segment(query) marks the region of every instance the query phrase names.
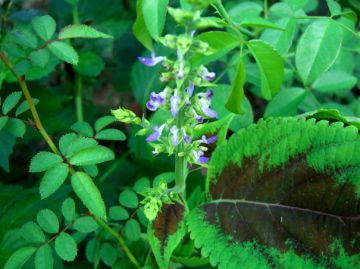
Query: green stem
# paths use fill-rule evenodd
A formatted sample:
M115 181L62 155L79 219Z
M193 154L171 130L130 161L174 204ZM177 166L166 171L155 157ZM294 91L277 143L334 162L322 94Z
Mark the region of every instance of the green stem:
M175 184L178 189L179 187L180 193L184 198L185 200L186 196L186 189L187 167L187 163L186 159L183 155L184 151L184 141L180 141L180 142L177 147L175 157ZM183 125L183 110L181 109L178 114L177 119L177 126L180 131ZM181 154L181 156L178 155Z
M119 234L109 226L102 220L95 215L92 215L92 216L97 223L105 230L113 236L117 240L119 244L123 249L125 253L133 264L134 264L135 267L140 269L141 267L140 265L134 256L131 251L127 246L124 239L122 238L120 234Z
M76 73L75 76L75 83L76 87L75 100L76 109L77 121L82 122L83 120L83 103L82 99L83 95L83 89L82 78L80 74Z
M264 0L264 18L267 19L268 17L268 0Z

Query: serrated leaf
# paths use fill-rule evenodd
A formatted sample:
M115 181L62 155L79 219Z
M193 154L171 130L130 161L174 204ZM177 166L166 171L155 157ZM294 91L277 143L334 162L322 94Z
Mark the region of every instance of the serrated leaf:
M104 243L101 247L100 252L100 256L104 263L108 266L113 266L116 260L118 255L117 256L118 251L109 243Z
M9 259L6 263L4 267L4 269L20 269L30 258L35 252L37 248L35 247L28 246L19 249L12 254Z
M48 197L57 191L62 185L65 181L67 177L69 172L69 168L67 164L63 163L58 163L60 164L56 164L47 170L41 180L39 189L42 200Z
M30 109L29 106L28 102L26 100L22 102L21 102L17 109L16 110L15 115L17 116L25 112ZM32 101L35 107L39 102L39 99L36 98L32 98Z
M127 221L124 227L124 236L131 241L137 241L140 237L141 229L139 223L134 219L129 219L131 220Z
M43 172L55 165L63 162L63 160L59 155L49 152L42 151L42 152L37 153L31 160L30 167L29 171L33 173L39 172Z
M40 211L39 211L37 215L37 221L41 228L48 233L57 233L59 230L59 221L55 213L52 211L48 209L44 209Z
M9 113L18 103L19 102L23 92L17 91L8 95L5 99L2 106L2 113L5 115Z
M67 233L63 232L56 238L55 243L55 250L57 254L62 260L67 261L74 261L77 255L77 246L75 241L73 237Z
M154 50L151 36L145 25L144 17L142 9L142 1L144 0L138 0L136 3L136 20L133 25L132 30L134 35L141 44L149 50L152 51Z
M138 198L136 193L131 190L124 190L119 196L119 203L124 206L130 208L136 208L138 205Z
M69 133L62 136L59 141L59 147L62 154L67 156L69 146L79 137L77 134L73 133Z
M46 48L42 49L31 52L29 56L31 61L34 66L41 67L45 67L49 61L50 57L50 54Z
M124 141L126 138L125 134L121 131L116 129L110 128L108 129L106 129L102 130L96 134L95 138L99 140L109 140L120 141Z
M76 209L74 200L71 198L67 198L62 204L61 210L63 215L67 221L73 221L76 215Z
M248 46L257 63L260 70L261 76L261 91L262 95L266 100L270 100L279 91L283 81L284 77L284 63L282 58L280 55L272 46L265 42L260 40L251 40L248 44Z
M90 124L86 122L75 122L71 127L71 129L84 136L88 137L92 137L94 134L94 132Z
M98 143L95 139L82 137L77 136L77 138L71 141L66 150L66 156L69 157L70 157L82 150L93 147L98 145Z
M51 248L48 244L41 246L37 251L35 255L35 269L52 269L54 264L53 257L52 253Z
M2 130L7 123L9 119L9 117L7 116L1 116L0 119L0 131Z
M235 78L232 83L232 90L230 95L225 105L225 106L229 111L234 113L237 114L244 114L244 111L241 107L241 102L244 98L244 88L243 88L245 81L245 65L241 59L238 65Z
M109 210L109 217L114 220L119 221L125 220L129 218L129 214L127 210L124 208L120 206L112 206Z
M84 149L74 154L69 160L70 164L80 166L84 166L97 164L115 159L115 157L113 151L106 147L97 145L99 146L96 146Z
M166 16L167 12L168 0L142 0L142 11L144 20L146 27L150 34L155 40L159 38L161 36L165 23Z
M98 132L107 126L117 121L115 117L113 116L109 116L109 115L100 118L96 120L95 125L95 131Z
M20 234L27 242L31 243L40 244L45 242L46 240L46 238L43 232L38 225L34 222L31 221L26 223L21 227L20 232Z
M342 30L339 25L331 20L324 19L316 21L310 24L303 34L299 41L296 51L295 60L296 66L304 85L309 85L330 68L334 63L338 55L341 48L342 38Z
M26 131L26 127L25 123L21 120L16 118L10 118L7 123L5 127L6 130L14 136L17 137L22 138L24 135Z
M53 42L48 45L49 50L58 58L61 60L71 64L76 65L78 62L79 57L77 53L72 46L71 46L64 42L58 41L54 42Z
M98 188L94 183L92 179L86 174L82 172L77 172L72 176L71 181L74 191L83 203L89 210L92 213L98 216L103 219L106 219L106 212L105 205Z
M58 37L59 39L80 38L113 38L113 37L107 34L101 32L87 25L81 24L77 24L79 25L70 25L66 27L61 30Z
M98 229L99 226L98 225L92 217L88 216L84 217L77 218L73 225L73 228L78 231L82 233L89 233L94 231Z
M33 19L32 19L31 23L33 27L36 32L44 41L48 41L51 39L55 32L56 24L55 20L50 16L49 15L45 15L43 16L38 16Z
M177 203L172 204L164 204L161 209L156 218L148 227L148 236L150 245L153 252L158 265L160 269L166 269L169 267L169 263L171 256L173 252L177 246L181 241L186 232L186 228L184 222L185 210L183 206Z

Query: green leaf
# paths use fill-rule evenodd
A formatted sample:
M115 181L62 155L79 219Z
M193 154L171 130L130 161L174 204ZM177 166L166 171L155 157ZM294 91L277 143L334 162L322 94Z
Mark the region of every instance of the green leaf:
M22 120L15 118L10 118L8 121L6 126L5 127L6 130L10 133L16 137L22 138L24 135L26 130L26 126L24 122Z
M309 0L284 0L285 4L286 3L295 11L300 10L298 9L303 8L308 4ZM310 1L313 2L317 2L315 1Z
M15 30L13 33L15 38L15 42L19 44L21 47L25 46L30 48L32 49L36 49L38 45L38 40L34 34L29 31L28 30L15 28Z
M40 244L45 242L46 240L46 238L43 232L38 225L34 222L31 221L26 223L21 227L20 232L20 234L27 242L36 244Z
M264 115L266 117L274 116L272 117L281 116L291 116L295 114L298 106L303 102L307 94L305 90L301 88L287 88L280 91L270 102L266 108Z
M66 27L61 30L58 37L59 39L78 38L113 38L113 37L107 34L101 32L87 25L80 24L78 25L70 25Z
M79 138L80 137L76 134L74 133L70 133L62 136L59 141L59 146L61 153L65 155L66 156L68 156L68 151L70 146L73 142ZM95 144L96 146L96 142L95 140Z
M173 172L163 172L155 177L153 181L153 187L158 187L161 181L163 181L169 184L170 183L172 183L175 179L175 173Z
M87 217L83 217L76 219L76 221L74 223L73 228L78 231L82 233L89 233L94 231L98 229L99 226L93 218L89 216L85 216Z
M96 177L98 174L98 167L95 165L87 165L89 166L85 166L83 167L85 172L92 177Z
M98 188L94 183L92 179L86 174L82 172L77 172L72 176L71 181L74 191L83 203L89 210L92 213L103 219L106 219L106 212L105 205Z
M7 116L1 116L0 119L0 131L2 130L7 123L9 119L9 117Z
M242 20L241 21L239 25L243 27L248 27L263 28L274 29L280 31L284 31L285 29L276 25L272 23L266 19L259 17L252 17L254 18L250 18Z
M330 68L334 63L340 51L342 40L342 29L336 23L331 20L324 19L316 21L309 25L301 37L296 50L295 60L298 71L304 85L309 85Z
M156 40L161 36L165 23L166 16L167 12L167 8L169 0L142 0L142 8L143 18L147 29L152 37Z
M73 156L74 154L79 152L82 150L96 146L97 146L98 142L95 139L82 137L77 137L73 142L72 140L69 146L68 145L66 156L69 157Z
M63 160L59 155L49 152L48 152L43 151L38 153L31 159L30 168L29 172L34 173L39 172L43 172L55 165L63 162Z
M331 14L331 16L335 16L341 14L342 12L340 4L333 0L326 0L327 4L328 7Z
M280 31L269 29L265 30L261 35L261 39L267 42L276 48L279 53L283 55L287 53L289 50L292 44L295 35L296 25L296 19L292 17L284 17L286 18L282 18L275 22L275 26L276 25L285 29L284 31Z
M226 108L230 111L236 114L244 114L244 110L241 107L241 102L244 98L244 88L243 88L245 81L245 66L242 59L241 61L240 59L239 65L238 65L235 78L232 83L232 90L230 95L225 105Z
M113 266L117 258L118 254L118 250L115 248L109 243L104 243L101 247L100 252L100 256L103 261L105 265L109 266Z
M95 131L98 132L107 126L117 121L115 117L113 116L105 116L96 120L95 125Z
M60 164L56 164L47 170L41 180L39 189L42 200L48 197L57 191L62 185L65 181L67 177L69 172L69 168L67 164L63 163L58 163Z
M16 91L7 96L3 103L2 108L2 113L5 115L13 109L18 103L19 102L22 95L22 92L20 91Z
M345 72L338 70L332 70L325 73L321 76L312 84L312 88L317 91L327 93L332 93L337 92L339 91L350 90L355 86L357 82L357 78L354 76Z
M119 196L119 203L124 206L130 208L137 208L139 202L138 199L137 194L131 190L124 190Z
M9 157L12 152L13 152L13 148L16 142L16 138L8 132L6 130L2 130L1 132L0 130L0 147L1 151L0 158L0 166L7 172L9 172Z
M186 227L184 222L185 210L184 206L177 203L172 204L164 204L161 209L156 218L148 227L148 236L150 245L153 252L158 265L160 269L165 269L169 268L169 262L173 252L184 236L186 232Z
M40 37L42 39L45 41L49 41L51 39L55 32L56 24L55 20L50 16L49 15L45 15L43 16L39 16L34 18L31 22L33 27L35 31Z
M94 132L90 124L86 122L75 122L71 127L71 129L84 136L88 137L92 137L94 134Z
M23 267L23 266L30 258L35 252L37 249L36 247L28 246L19 249L12 254L9 259L6 263L4 267L4 269L19 269Z
M61 210L63 215L67 221L73 221L76 215L75 203L73 199L71 198L67 198L62 204Z
M39 211L37 215L37 221L41 228L48 233L57 233L59 230L59 221L55 213L52 211L48 209L44 209L40 211Z
M150 33L149 32L146 27L143 13L142 8L142 4L143 0L138 0L136 4L136 20L134 24L133 25L132 30L134 35L141 44L149 50L152 51L154 50Z
M97 164L115 159L115 157L113 151L106 147L97 145L99 146L95 146L81 150L74 154L69 160L70 164L80 166L84 166Z
M134 187L134 191L139 192L137 193L143 192L150 188L151 184L149 179L147 177L143 177L139 179L135 182Z
M30 109L28 102L25 100L26 101L21 102L17 109L16 110L15 115L17 116L25 112ZM32 101L35 107L39 102L39 99L35 98L32 98Z
M45 67L48 63L50 58L50 54L46 48L42 49L31 52L29 56L31 61L34 66L41 67Z
M77 53L72 46L71 46L64 42L56 41L57 42L53 42L48 45L49 50L58 58L61 60L71 64L75 65L78 63L79 57Z
M75 260L75 259L77 255L77 246L75 241L73 237L67 233L63 232L56 238L55 243L55 250L57 254L61 259L65 261L70 261L68 262Z
M93 77L100 75L106 65L100 56L94 53L90 52L79 53L79 60L78 64L74 67L75 70L82 75Z
M114 220L119 221L125 220L129 218L129 214L126 209L120 206L112 206L109 210L109 214L110 218Z
M95 138L99 140L109 140L120 141L124 141L126 138L125 134L121 131L117 129L109 128L111 129L106 129L101 131L96 134Z
M48 244L41 246L37 251L35 255L35 269L52 269L54 264L53 257L52 253L51 248Z
M275 96L280 89L284 78L284 64L283 60L279 54L272 46L265 42L260 40L251 40L248 44L249 49L256 61L259 67L261 75L261 92L263 97L267 100L269 100Z
M124 227L124 236L131 241L137 241L140 237L141 229L139 223L134 219L129 219L131 220L127 221Z

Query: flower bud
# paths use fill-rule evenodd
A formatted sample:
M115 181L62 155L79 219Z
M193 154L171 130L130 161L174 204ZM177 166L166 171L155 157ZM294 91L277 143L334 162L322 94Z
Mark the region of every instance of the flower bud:
M159 41L165 46L171 49L176 49L176 47L177 37L173 35L168 34L166 35L165 36L160 38Z
M180 35L177 40L177 46L182 55L183 55L188 51L192 44L193 39L192 38L191 36L185 35Z
M197 17L195 13L194 12L180 9L176 9L169 7L168 6L168 11L169 13L174 19L178 24L183 25L188 24L188 23L193 21L195 17Z
M217 28L223 28L225 24L224 23L221 19L214 17L205 17L197 20L194 27L196 28L194 29L204 29L212 27Z
M128 124L139 124L141 123L141 119L138 117L137 117L135 113L130 110L123 108L119 108L115 110L111 110L111 112L114 116L115 118L121 122Z

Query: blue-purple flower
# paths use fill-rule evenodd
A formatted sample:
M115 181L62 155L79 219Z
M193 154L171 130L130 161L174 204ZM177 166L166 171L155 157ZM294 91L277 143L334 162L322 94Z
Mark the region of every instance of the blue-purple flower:
M190 136L187 134L185 129L182 129L183 134L183 138L186 144L190 144L191 140Z
M170 101L170 107L171 113L173 116L174 118L177 114L179 109L179 104L181 100L179 96L178 97L178 92L175 90L174 94L171 96Z
M173 125L170 129L170 131L172 138L171 137L172 144L175 148L178 145L179 141L179 137L178 133L179 129L178 130L177 126L174 125L174 127Z
M161 125L160 127L156 126L153 127L153 133L149 135L146 139L147 142L153 142L159 140L160 136L161 137L163 130L165 126L165 124Z
M201 72L201 78L205 80L209 81L213 80L216 76L216 73L214 72L209 72L207 68L203 66L202 65Z
M164 104L166 100L167 91L166 89L159 93L151 92L149 101L146 103L146 107L151 111L156 111L160 106Z
M192 96L194 91L194 87L195 87L193 83L190 83L189 85L185 90L189 97L191 97Z
M199 94L200 98L201 96L202 98L199 99L198 102L200 105L201 112L205 115L210 118L217 118L218 116L218 115L216 111L210 108L212 93L212 91L209 91L211 92ZM204 96L202 96L203 94ZM205 99L204 97L205 96Z
M166 59L166 57L162 56L156 56L154 52L153 53L152 51L150 59L149 57L138 57L138 60L143 64L147 66L154 66Z
M195 158L198 163L203 164L207 163L209 160L209 158L204 156L203 157L204 153L202 150L193 150L192 152Z
M208 138L207 139L205 135L203 135L200 141L203 143L207 144L211 144L217 141L217 136L213 136Z

